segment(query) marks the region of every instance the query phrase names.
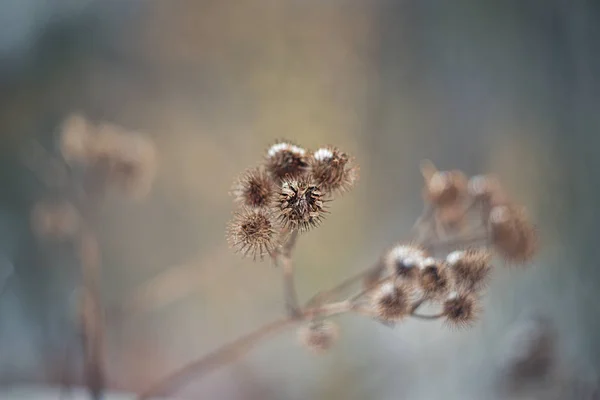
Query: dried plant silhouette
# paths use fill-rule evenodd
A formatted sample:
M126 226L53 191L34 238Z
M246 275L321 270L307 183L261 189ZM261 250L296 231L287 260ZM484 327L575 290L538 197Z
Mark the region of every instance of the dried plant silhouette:
M139 400L171 394L183 385L243 356L256 344L285 329L298 325L298 341L313 353L320 354L334 346L340 330L330 317L348 313L358 314L392 326L408 318L431 320L442 319L450 328L464 328L474 324L482 311L481 299L491 277L494 253L505 266L524 265L532 259L537 248L536 230L529 221L524 208L514 203L506 194L495 176L481 175L469 178L460 171L439 171L429 160L422 163L424 211L413 227L411 240L399 242L385 250L379 260L359 273L345 279L336 286L316 294L303 305L299 302L294 283L296 268L293 262L293 252L298 239L325 222L330 202L351 190L358 180L358 168L353 158L338 148L327 146L311 152L292 142L280 140L268 148L261 165L247 170L235 181L232 192L237 209L227 228L227 237L232 248L243 256L259 262L269 258L281 271L285 308L285 315L213 351L167 376L137 396ZM438 312L426 314L419 311L425 305L437 307ZM348 290L354 288L355 292L347 295Z
M49 157L36 146L30 147L37 153L28 160L36 159L37 165L29 164L38 174L44 176L45 168L52 165L62 174L46 176L45 183L55 187L61 195L39 201L31 213L32 230L41 240L53 242L69 242L73 244L81 266L79 279L77 324L83 356L84 380L92 399L101 399L106 386L105 355L105 314L101 286L102 261L98 241L91 227L91 220L104 196L112 190L135 200L143 197L150 189L155 172L156 150L153 143L141 135L126 131L119 127L107 124L92 124L80 115L74 115L66 120L62 129L59 143L64 165ZM62 179L50 179L57 176Z
M450 328L465 328L474 324L482 312L481 299L491 277L494 255L506 266L524 265L531 260L537 249L536 228L529 222L525 209L512 201L494 175L480 175L469 178L461 171L439 171L429 160L422 163L424 210L413 226L410 239L398 242L384 250L380 258L367 268L301 303L296 293L293 254L298 239L316 229L326 220L331 202L352 190L360 174L354 158L337 147L328 146L309 151L292 142L279 140L268 148L260 165L243 172L235 181L231 191L236 209L226 231L230 247L243 256L255 261L269 260L281 270L285 312L283 316L213 351L156 382L138 395L138 400L168 395L183 385L241 357L262 340L298 324L298 341L314 354L322 354L334 346L340 333L332 317L348 313L357 314L391 326L410 318L441 320ZM66 196L40 201L31 212L32 229L42 240L74 242L81 265L78 295L78 330L83 353L85 383L92 398L100 399L106 386L105 353L106 314L100 283L102 267L100 247L91 226L91 220L102 199L110 192L116 192L134 200L144 197L150 190L155 173L157 156L155 146L145 137L109 124L93 124L80 116L73 116L64 123L60 140L60 148L64 163L61 178L52 183L61 187ZM135 292L127 308L136 309L143 306L165 277L159 276ZM424 305L436 308L437 312L423 313ZM169 282L182 279L169 273L165 275ZM169 301L168 295L153 302Z

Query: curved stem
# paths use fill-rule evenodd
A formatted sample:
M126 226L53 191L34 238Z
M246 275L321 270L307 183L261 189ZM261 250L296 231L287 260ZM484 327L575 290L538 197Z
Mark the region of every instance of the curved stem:
M434 320L442 318L444 316L443 314L425 315L420 314L416 313L412 312L414 313L411 313L411 317L418 319L427 320Z
M283 318L264 325L256 330L229 343L208 354L200 359L189 364L168 376L158 383L145 391L136 398L141 400L156 396L163 396L180 386L190 379L193 375L197 376L209 372L214 369L225 364L233 361L248 352L255 344L276 333L294 324L295 320L288 318Z
M153 386L138 395L137 400L142 400L157 396L163 396L181 386L193 376L200 376L236 360L251 350L253 346L266 338L294 325L300 321L320 317L329 317L353 310L353 305L347 301L343 301L318 307L303 310L298 318L283 318L270 322L247 334L221 347L201 358L185 366L169 375Z

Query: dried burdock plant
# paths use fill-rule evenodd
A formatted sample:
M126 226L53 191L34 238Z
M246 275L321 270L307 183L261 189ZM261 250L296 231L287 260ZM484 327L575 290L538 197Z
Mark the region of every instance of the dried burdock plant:
M447 295L452 286L452 278L450 274L448 266L442 261L430 257L426 259L421 263L420 268L419 284L425 298L430 299L440 299Z
M72 115L62 124L59 144L62 160L52 160L63 164L65 171L69 171L66 184L54 190L62 190L60 200L40 201L31 211L32 230L42 238L52 238L71 242L81 263L80 271L77 328L83 351L84 381L92 399L101 399L106 388L107 376L105 368L105 314L101 288L102 266L100 246L92 228L91 216L100 204L104 194L111 190L117 190L128 198L139 199L149 192L156 173L156 149L152 141L138 133L132 133L113 125L92 123L80 115ZM45 171L33 171L40 175Z
M396 283L393 281L388 281L377 287L371 297L370 304L376 316L383 321L396 322L408 316L411 310L411 303L412 285L405 283Z
M277 184L284 179L296 179L302 177L308 172L309 166L309 162L306 150L288 141L278 141L268 148L267 152L265 165L266 169Z
M298 333L299 341L311 351L321 352L330 348L338 335L338 327L331 322L331 318L341 314L354 313L391 326L410 318L445 321L445 325L454 328L465 328L475 323L481 313L481 291L490 279L492 267L492 251L512 263L523 263L531 259L536 248L535 232L519 207L508 200L496 179L486 175L469 179L461 170L439 171L430 161L422 162L421 169L424 179L423 196L426 204L413 229L412 238L387 248L371 267L343 280L336 286L313 296L302 306L298 301L294 281L293 251L300 233L305 234L323 222L325 203L350 190L356 181L358 168L350 156L331 146L320 147L312 153L289 141L279 141L268 149L262 166L243 175L235 185L234 192L239 208L228 229L231 244L245 256L269 256L282 273L286 315L251 332L171 374L139 395L138 399L167 395L189 380L194 379L238 358L260 341L295 324L303 324ZM262 222L246 232L244 222L263 215ZM438 309L427 316L418 312L424 303ZM273 202L266 202L272 187L276 193ZM348 296L342 295L353 287L356 291Z
M457 250L449 254L446 258L447 263L451 268L455 283L457 287L469 291L473 291L477 292L484 288L488 284L492 269L491 259L492 255L488 250L480 249Z
M358 169L354 164L352 159L345 153L334 147L323 147L313 152L310 162L310 172L313 180L321 189L324 193L331 194L337 193L341 194L351 190L358 178Z
M473 324L479 316L480 310L479 300L476 295L467 291L453 292L443 301L443 309L441 315L446 319L446 323L451 326L457 328L461 328L469 326Z
M236 212L235 216L228 228L228 239L231 245L239 251L245 256L251 255L253 259L262 258L266 255L273 254L278 244L279 237L276 228L276 224L269 210L244 208L240 211Z
M246 170L238 179L235 183L232 191L235 201L244 206L252 208L269 208L272 204L275 198L276 192L276 186L265 171L259 168Z
M277 205L279 213L279 218L282 224L291 230L296 229L302 232L318 226L324 217L325 211L323 194L318 185L307 179L302 179L298 180L284 180L281 185Z

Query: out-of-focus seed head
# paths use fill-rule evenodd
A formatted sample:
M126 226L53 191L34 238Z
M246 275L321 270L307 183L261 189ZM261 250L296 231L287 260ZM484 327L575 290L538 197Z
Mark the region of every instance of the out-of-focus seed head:
M315 354L322 354L330 350L337 341L339 337L339 329L336 324L328 320L320 320L318 321L313 321L298 330L298 338L301 344Z
M445 297L450 290L452 285L451 278L446 265L441 261L430 257L422 261L420 267L419 285L424 295L428 298L433 299L437 299Z
M447 171L438 171L430 161L424 161L421 165L421 170L425 180L425 185L423 193L424 199L436 207L444 207L452 205L463 200L467 192L467 179L463 172L457 170Z
M492 208L490 212L489 224L491 233L492 242L496 250L504 257L506 261L512 264L522 264L531 260L537 251L537 235L534 227L530 224L523 208L519 208L513 205L500 205Z
M114 186L130 197L137 198L144 197L150 190L156 173L157 153L154 143L149 139L139 134L127 132L120 128L109 124L105 124L100 126L92 141L91 150L94 163L94 172L99 178L104 180L109 186Z
M308 157L305 149L287 141L278 141L267 150L266 161L266 168L268 172L277 183L287 179L297 179L305 175L309 168Z
M33 208L31 214L31 220L32 228L35 234L42 238L51 238L59 240L65 240L71 238L77 233L80 226L80 216L75 207L70 203L66 201L47 201L36 204Z
M285 226L291 229L297 229L302 232L314 227L318 226L324 217L325 212L323 195L319 187L312 182L306 179L299 180L286 180L282 183L277 204L277 208L281 222Z
M411 308L411 300L412 292L410 286L403 284L395 284L392 282L385 282L376 289L371 297L371 304L377 316L384 321L398 321L409 315Z
M235 213L234 217L228 227L228 238L230 245L244 256L251 256L255 260L258 258L262 259L266 254L272 254L275 249L278 245L278 239L277 230L272 217L269 211L265 209L258 209L242 208L241 211Z
M504 202L505 195L503 194L503 190L499 181L494 175L477 175L470 178L467 186L468 193L475 201L491 205L499 204Z
M413 282L417 280L419 276L419 265L427 256L426 252L421 248L415 245L408 243L401 243L390 249L384 256L384 263L390 274L407 282Z
M437 219L445 228L454 232L458 231L466 226L466 216L465 209L462 203L454 203L447 206L441 207L437 209L435 215Z
M255 168L247 171L238 178L232 190L235 201L244 206L255 208L271 207L276 191L275 185L266 172L259 168Z
M480 310L477 298L472 293L462 292L457 292L451 293L443 303L443 309L442 313L446 319L447 324L453 327L460 328L472 325L478 317Z
M337 192L341 194L350 190L354 185L358 177L358 169L347 154L334 147L323 147L315 151L310 159L310 169L312 177L316 184L322 189L324 193L331 194Z
M485 249L469 249L465 250L459 250L448 254L446 260L451 269L455 283L458 288L468 291L478 291L486 287L489 282L492 269L490 252Z
M90 161L90 130L91 128L87 120L82 116L78 114L74 114L67 118L62 124L59 144L61 152L65 160L69 163L86 163Z

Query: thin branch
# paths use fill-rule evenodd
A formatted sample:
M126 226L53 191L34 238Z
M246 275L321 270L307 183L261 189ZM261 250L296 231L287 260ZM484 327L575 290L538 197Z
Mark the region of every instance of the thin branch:
M276 264L281 267L282 271L284 294L286 309L289 316L293 318L298 318L300 314L299 304L295 287L293 261L291 256L297 240L298 234L298 229L293 229L285 244L282 246L282 250L275 255L274 260Z
M136 400L142 400L158 396L164 396L189 381L192 376L201 376L238 359L251 350L253 346L267 338L297 323L301 320L310 319L317 317L328 317L350 311L354 308L350 302L344 301L343 302L333 303L320 307L307 309L300 313L300 318L284 318L273 321L217 349L198 360L194 361L169 375L153 386L139 394Z
M436 320L441 318L445 315L441 314L429 315L424 315L416 313L411 313L411 317L418 319L427 320Z

